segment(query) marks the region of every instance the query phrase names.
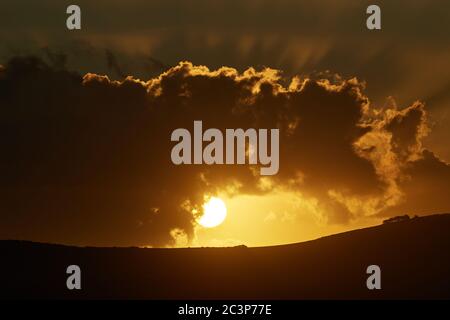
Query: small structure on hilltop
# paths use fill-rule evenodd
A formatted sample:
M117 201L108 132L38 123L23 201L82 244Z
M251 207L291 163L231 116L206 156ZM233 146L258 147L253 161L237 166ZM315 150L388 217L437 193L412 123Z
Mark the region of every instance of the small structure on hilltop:
M383 220L383 224L393 223L407 221L411 220L411 219L408 214L404 214L406 215L402 215L393 217Z

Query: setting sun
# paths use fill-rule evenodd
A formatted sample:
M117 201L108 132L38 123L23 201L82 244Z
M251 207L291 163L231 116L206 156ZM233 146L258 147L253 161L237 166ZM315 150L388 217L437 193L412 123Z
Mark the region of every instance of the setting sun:
M198 223L202 226L208 228L216 227L222 223L226 217L227 213L227 209L224 201L219 198L215 197L211 197L203 206L203 215L199 218Z

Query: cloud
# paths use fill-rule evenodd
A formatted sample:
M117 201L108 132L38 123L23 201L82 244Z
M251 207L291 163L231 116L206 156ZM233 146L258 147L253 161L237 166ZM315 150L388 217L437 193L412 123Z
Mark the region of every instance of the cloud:
M65 25L66 8L69 3L43 0L38 3L18 1L5 1L2 11L4 17L0 31L0 56L4 61L19 54L38 54L50 63L65 63L68 68L83 74L89 72L108 75L112 79L122 79L125 74L141 78L154 77L183 59L215 69L223 65L230 65L242 71L249 66L269 66L285 71L289 76L299 74L308 75L317 71L330 70L346 77L356 75L370 84L366 90L374 103L381 104L386 96L394 96L399 104L406 106L416 99L425 101L435 128L429 139L425 143L441 156L450 162L450 148L443 141L450 139L450 131L445 114L449 99L449 54L450 2L443 0L428 1L418 0L412 1L406 6L399 2L390 1L382 3L383 33L371 33L365 28L366 9L370 2L320 0L315 2L304 0L269 1L265 0L239 1L199 1L194 8L190 1L134 0L124 5L122 1L100 0L96 1L78 0L77 4L82 8L82 29L75 32L68 32ZM64 52L66 58L62 61L57 52ZM47 52L49 47L53 49L51 55Z
M149 80L140 80L128 77L121 81L114 81L105 76L89 73L83 76L47 64L36 57L16 57L0 68L0 139L3 155L0 161L0 211L2 215L1 238L27 238L35 240L83 244L171 246L195 239L195 224L192 209L201 207L205 194L224 192L231 194L266 194L282 188L297 193L319 205L329 223L345 223L360 216L395 214L397 209L413 211L429 208L449 209L445 202L448 186L449 167L421 145L427 131L425 106L419 103L399 110L394 107L379 110L373 107L364 92L364 84L355 79L283 78L278 71L266 68L259 71L251 68L241 72L227 66L212 71L185 61ZM204 127L224 128L280 128L280 174L262 180L254 166L208 166L204 165L176 166L170 161L171 133L176 128L192 128L193 120L202 120Z

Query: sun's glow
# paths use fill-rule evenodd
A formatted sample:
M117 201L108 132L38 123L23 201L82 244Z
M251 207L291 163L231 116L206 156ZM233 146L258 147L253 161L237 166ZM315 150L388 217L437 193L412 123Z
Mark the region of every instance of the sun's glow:
M203 206L203 215L198 219L198 223L202 226L208 228L215 227L219 225L225 220L227 213L227 209L224 201L219 198L215 197L211 197Z

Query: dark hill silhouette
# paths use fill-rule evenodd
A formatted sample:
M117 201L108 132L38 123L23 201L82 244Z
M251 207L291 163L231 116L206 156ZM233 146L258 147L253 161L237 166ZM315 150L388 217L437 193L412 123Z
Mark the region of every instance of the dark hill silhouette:
M0 241L1 259L1 297L6 298L138 298L161 299L212 299L218 298L243 299L313 299L317 298L348 299L406 299L427 298L450 299L450 213L412 219L334 235L302 243L269 247L249 248L243 246L232 248L204 248L164 249L76 247L36 243L24 241ZM82 291L69 291L66 287L66 267L72 264L80 265L82 272ZM367 290L366 285L366 267L372 264L380 265L382 271L381 290Z

